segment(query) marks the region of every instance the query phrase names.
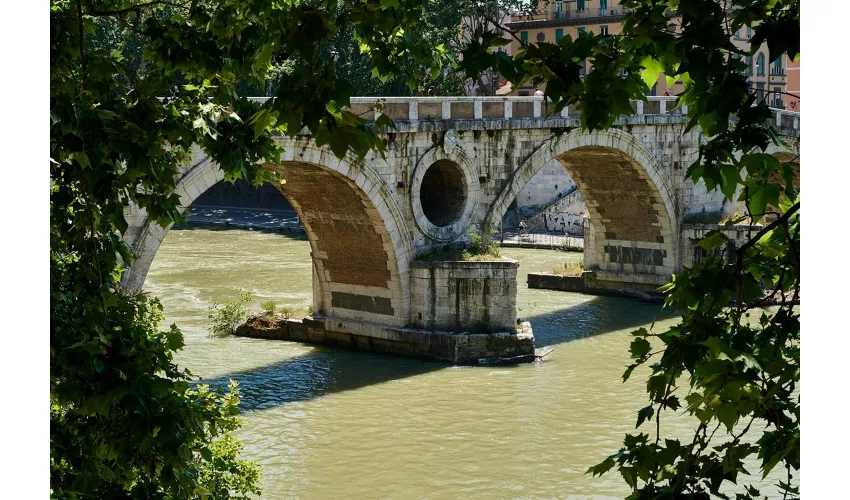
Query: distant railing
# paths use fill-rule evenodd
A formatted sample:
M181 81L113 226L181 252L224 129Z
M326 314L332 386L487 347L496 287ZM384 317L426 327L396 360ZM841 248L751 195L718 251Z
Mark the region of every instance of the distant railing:
M583 19L612 16L623 16L629 13L631 11L624 7L619 6L612 8L585 8L581 10L565 10L561 12L556 11L551 13L550 20Z
M573 106L566 107L557 114L549 116L548 111L552 103L541 96L501 96L491 97L448 96L444 97L351 97L350 111L368 120L377 119L382 113L397 122L439 121L444 120L486 120L566 118L579 116L580 112ZM676 107L678 98L674 96L647 96L647 102L634 100L631 103L636 116L681 115L687 114L687 106ZM783 109L771 108L775 113L777 127L799 130L799 112L788 111ZM264 101L269 98L259 97L251 100Z

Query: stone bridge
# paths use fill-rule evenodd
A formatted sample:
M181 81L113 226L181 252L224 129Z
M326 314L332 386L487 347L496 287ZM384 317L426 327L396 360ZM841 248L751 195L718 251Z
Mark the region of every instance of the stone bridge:
M676 97L649 97L647 102L633 101L634 115L620 119L605 132L581 133L578 114L572 107L550 117L543 97L419 97L415 98L352 98L352 111L366 117L383 112L396 121L397 129L389 134L386 158L370 153L363 161L349 155L340 159L305 136L280 139L286 151L280 163L265 166L280 172L287 182L279 187L301 217L310 243L313 266L314 310L337 330L385 340L388 334L381 328L464 331L484 322L485 331L513 331L516 319L514 266L496 265L479 269L466 262L466 270L424 264L416 259L433 248L462 241L485 220L497 225L514 198L539 170L556 162L564 167L577 184L587 206L584 255L585 268L597 287L651 289L668 282L672 274L693 263L682 225L691 220L718 220L734 209L719 191L711 192L685 179L686 168L695 160L701 138L699 127L685 134L683 110L675 108ZM144 212L129 208L130 227L124 235L138 257L123 278L125 287L139 288L168 229L149 222ZM186 207L223 177L218 166L200 154L181 173L177 190ZM791 153L799 156L799 114L776 109L774 119ZM788 154L787 149L773 148L769 153Z

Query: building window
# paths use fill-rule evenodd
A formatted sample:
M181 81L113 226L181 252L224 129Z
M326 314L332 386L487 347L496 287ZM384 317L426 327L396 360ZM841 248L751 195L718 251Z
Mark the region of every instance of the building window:
M764 64L765 62L765 58L764 53L760 52L757 57L756 62L756 72L757 76L764 76L765 72Z
M576 7L577 12L581 12L585 10L585 1L583 0L577 0L577 9Z
M775 87L774 90L774 102L773 106L779 108L784 108L784 105L781 98L781 92L779 87Z
M608 25L600 25L600 35L608 35Z
M747 69L746 74L750 77L753 73L753 59L752 55L748 55L746 61L747 65Z
M555 6L555 19L561 19L563 16L563 1L558 0L560 1L556 1Z
M579 73L580 77L584 77L586 74L586 60L583 60L581 63L581 68L580 66Z
M752 31L750 27L748 25L746 28L746 38L748 41L751 37Z
M555 34L555 38L556 44L563 36L563 29L556 29Z
M765 97L765 83L763 82L757 82L756 87L757 85L757 102L761 102L764 101Z
M528 42L528 32L526 31L521 31L520 36L522 44L527 44Z
M538 42L541 42L545 41L545 33L541 31L540 33L539 31L536 37L536 38Z
M608 14L608 4L607 0L600 0L600 15L604 15L603 16Z
M774 63L774 74L779 75L785 74L783 73L782 62L782 58L781 56L775 60Z
M578 27L577 30L579 36L584 33L586 33L586 28L584 27Z

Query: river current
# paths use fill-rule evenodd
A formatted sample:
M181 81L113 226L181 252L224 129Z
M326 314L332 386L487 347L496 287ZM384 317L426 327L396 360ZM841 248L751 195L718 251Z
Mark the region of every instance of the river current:
M162 300L168 322L176 322L184 332L187 347L177 355L177 362L207 383L222 384L233 378L240 383L244 424L238 435L245 446L243 456L262 464L264 498L623 498L628 491L616 470L594 479L584 471L619 449L625 432L634 432L637 410L646 404L645 371L638 370L626 384L620 378L629 360L630 331L642 326L660 329L674 324L677 319L656 305L637 303L630 299L528 289L525 284L528 271L548 271L582 255L545 250L503 249L501 254L520 261L517 303L520 317L531 322L537 345L556 348L541 362L510 367L455 367L440 363L294 343L240 338L209 338L206 332L209 302L234 300L237 287L254 291L253 309L270 299L279 306L302 308L311 303L311 267L308 242L277 234L242 230L173 229L164 240L147 277L146 289ZM661 427L683 437L693 433L693 419L670 418ZM654 433L645 424L640 431Z

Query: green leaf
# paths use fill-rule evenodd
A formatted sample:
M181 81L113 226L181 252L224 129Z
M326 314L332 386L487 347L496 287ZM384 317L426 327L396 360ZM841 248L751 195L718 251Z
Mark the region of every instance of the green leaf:
M614 459L611 455L602 462L596 465L589 467L586 473L592 474L593 477L600 475L600 476L608 471L614 467L615 463Z
M626 382L630 377L635 368L639 365L635 364L632 364L634 365L629 365L625 371L622 376L623 380L623 382Z
M730 238L720 231L710 231L707 236L702 239L698 242L698 246L706 250L706 251L710 251L713 249L725 244Z
M642 408L638 413L636 428L640 427L643 422L647 420L651 420L654 413L654 409L652 405L650 405Z
M737 406L733 403L729 402L725 402L716 407L714 410L715 415L722 424L726 426L727 430L731 432L738 419L738 415Z
M749 186L748 193L749 208L754 220L757 221L762 218L768 206L778 207L778 202L780 190L778 184L758 184Z
M726 198L732 202L738 187L743 183L738 166L730 164L719 165L722 182L721 183L721 190Z
M651 348L651 344L644 338L637 338L633 340L630 346L630 352L633 358L640 358L644 356L649 352Z
M87 168L91 166L89 158L86 153L81 151L73 152L69 155L69 159L77 161L83 169Z
M650 56L646 56L641 61L641 65L643 68L641 71L641 79L648 88L652 88L658 80L660 74L663 70L662 64L657 60Z
M254 115L249 123L253 123L254 140L258 139L265 131L271 122L271 115L269 109L262 109Z

